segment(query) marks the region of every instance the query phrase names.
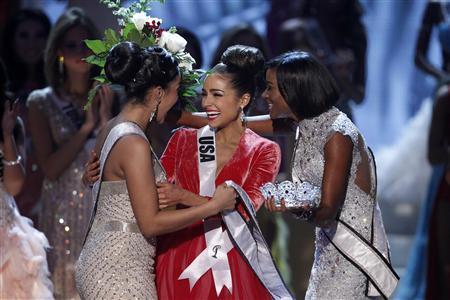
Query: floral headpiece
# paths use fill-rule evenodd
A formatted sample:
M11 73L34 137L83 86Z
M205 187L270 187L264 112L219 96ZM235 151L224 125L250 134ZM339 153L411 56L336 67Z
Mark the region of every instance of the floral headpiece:
M180 98L185 101L191 99L196 96L196 88L201 84L200 79L202 72L198 70L193 70L192 66L195 62L192 56L185 51L187 41L176 32L176 27L171 27L167 30L163 29L162 24L162 19L148 16L146 11L150 11L150 2L159 2L164 3L164 0L138 0L126 8L121 6L121 0L98 0L113 10L113 14L117 16L120 27L119 33L109 28L105 30L103 40L85 40L86 45L94 54L84 59L87 63L99 66L101 69L101 74L93 79L103 84L109 82L105 74L104 68L107 56L112 47L120 42L127 41L133 42L144 48L157 45L164 48L171 53L174 58L178 63L181 75L180 90ZM90 104L96 93L97 89L95 88L89 92L88 105Z

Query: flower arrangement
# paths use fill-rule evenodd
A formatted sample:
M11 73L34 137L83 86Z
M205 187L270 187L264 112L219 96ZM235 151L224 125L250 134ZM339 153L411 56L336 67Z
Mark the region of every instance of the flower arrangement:
M120 28L119 33L112 29L105 29L103 40L85 40L86 45L94 53L85 59L87 63L99 66L101 69L100 75L93 79L101 84L110 83L106 77L104 69L106 58L111 48L115 45L123 41L128 41L136 43L143 48L156 45L164 48L171 53L178 62L180 69L181 76L180 91L180 99L190 105L189 100L196 96L196 89L200 84L201 71L191 68L195 61L191 55L185 51L187 41L177 33L175 27L171 27L167 30L163 29L161 19L147 15L147 11L151 11L150 2L156 1L164 3L164 0L137 0L128 7L121 7L121 0L100 0L100 2L106 5L113 10L113 14L117 16ZM97 91L96 87L89 92L88 104L89 106Z

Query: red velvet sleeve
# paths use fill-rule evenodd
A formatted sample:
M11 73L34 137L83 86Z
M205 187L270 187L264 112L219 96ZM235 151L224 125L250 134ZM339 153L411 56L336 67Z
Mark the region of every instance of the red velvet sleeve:
M167 175L167 180L170 182L174 182L176 177L175 175L176 169L175 167L179 141L182 135L182 129L178 130L177 129L170 139L160 159L161 163L165 170Z
M246 191L250 198L255 209L258 210L264 202L264 198L259 188L265 183L274 181L278 173L281 161L281 152L277 143L269 142L264 144L255 158L255 160L252 164L246 180L243 184L242 188Z

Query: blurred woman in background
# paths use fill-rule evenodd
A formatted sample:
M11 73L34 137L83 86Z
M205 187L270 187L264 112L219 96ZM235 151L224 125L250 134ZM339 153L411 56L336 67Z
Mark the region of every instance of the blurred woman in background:
M70 298L77 297L74 276L74 267L81 250L83 240L92 209L91 192L81 181L83 166L87 162L89 150L93 147L95 130L111 118L112 94L110 90L105 88L101 89L98 97L87 111L83 110L92 83L91 78L95 70L82 59L90 55L90 50L86 47L84 40L97 38L97 32L93 23L80 8L70 8L58 19L50 34L45 53L45 73L49 86L31 93L28 100L31 135L39 164L45 176L40 200L39 227L47 236L52 247L49 253L49 264L55 289L55 298Z

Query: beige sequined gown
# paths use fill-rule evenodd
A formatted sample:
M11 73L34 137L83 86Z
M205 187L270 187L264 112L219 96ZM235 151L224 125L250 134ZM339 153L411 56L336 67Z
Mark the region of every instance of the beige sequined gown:
M56 299L79 299L76 289L74 274L76 261L81 251L83 241L92 209L92 203L90 195L90 189L82 183L82 176L84 165L88 160L90 148L87 143L85 148L79 152L74 160L56 180L44 179L41 196L39 202L39 214L38 229L42 231L48 239L51 248L48 253L48 261L54 287L54 294ZM43 89L32 92L28 99L28 105L37 105L40 111L48 120L52 137L56 147L60 147L66 143L68 139L76 133L83 120L83 114L72 106L69 101L64 101L48 86Z
M340 219L348 224L368 241L371 237L373 209L378 209L375 199L376 180L374 166L371 156L363 138L356 127L347 116L336 108L331 108L330 110L312 119L303 120L299 124L299 133L298 142L293 163L292 175L294 182L307 181L321 188L322 184L325 160L324 155L324 149L326 144L335 133L339 133L349 137L354 144L352 162L346 197L340 212ZM316 235L314 260L308 287L305 299L326 299L335 300L366 299L367 277L349 261L342 256L326 237L322 229L316 228ZM370 191L364 192L356 183L359 165L363 159L368 159L371 166L371 176ZM336 229L335 225L325 229L331 237Z
M146 239L140 232L132 208L125 181L104 181L94 185L93 194L94 199L98 190L98 198L91 228L77 264L76 277L78 291L83 299L158 299L155 285L154 264L156 239ZM110 132L102 149L100 158L102 170L108 153L117 140L126 135L135 134L146 138L141 129L133 123L125 122L115 126ZM154 160L155 176L157 181L165 180L165 174L158 160Z

